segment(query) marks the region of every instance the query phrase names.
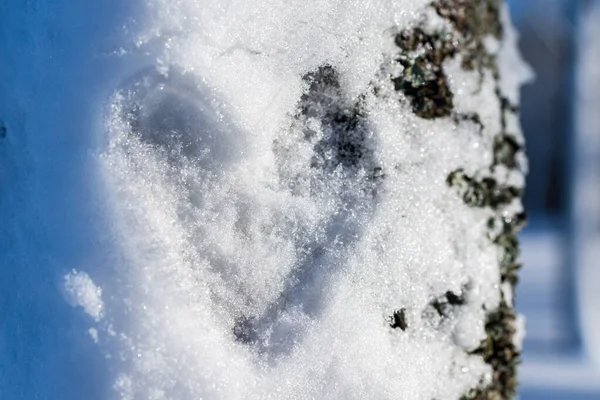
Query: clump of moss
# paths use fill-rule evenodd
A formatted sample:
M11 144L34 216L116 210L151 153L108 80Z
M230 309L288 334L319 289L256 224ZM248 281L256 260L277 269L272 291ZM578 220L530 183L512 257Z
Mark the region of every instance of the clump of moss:
M392 78L395 90L403 92L410 100L415 114L422 118L431 119L450 115L453 109L453 94L449 87L447 79L442 67L443 60L455 55L456 51L451 34L438 33L427 34L420 28L404 29L396 36L395 43L402 50L397 60L404 68L401 75Z
M498 210L501 207L509 204L517 198L521 197L523 193L522 189L514 186L501 184L495 179L491 177L485 177L477 179L466 174L461 168L450 173L447 178L448 185L457 188L465 204L474 207L489 207L494 210Z
M513 309L503 299L499 307L488 315L485 327L487 337L476 350L471 353L481 356L485 362L492 366L492 380L490 384L483 388L472 389L469 393L463 396L462 400L493 400L510 399L515 396L517 387L516 370L519 359L519 352L514 343L515 329L515 314Z
M499 40L502 36L503 30L500 20L500 14L501 0L434 0L433 5L438 15L452 23L453 27L461 34L461 44L457 47L462 57L462 67L466 70L475 70L482 71L484 67L495 71L494 57L487 52L483 43L483 38L490 34Z
M434 0L433 5L438 15L450 21L461 34L470 39L475 39L490 34L498 39L502 39L503 27L500 21L500 9L502 4L502 0Z
M501 249L500 272L501 282L509 282L513 287L517 282L517 272L521 265L518 261L519 252L518 231L525 225L526 217L524 213L507 214L503 208L522 195L522 190L512 186L499 184L494 178L485 178L478 180L465 174L461 169L450 174L447 181L450 186L457 187L464 203L472 207L487 208L494 212L493 216L488 219L489 236L490 240ZM492 381L489 385L471 390L462 400L502 400L514 398L516 390L516 367L519 361L519 353L514 344L515 320L514 310L503 299L500 306L487 316L485 328L486 338L472 354L481 355L486 363L492 366Z
M401 51L397 59L403 68L399 76L392 77L395 89L404 93L411 102L415 114L422 118L432 119L451 115L454 107L453 99L454 95L449 87L447 77L443 68L443 61L461 54L462 68L466 70L478 70L482 78L485 67L490 70L496 78L498 74L494 56L487 51L484 44L484 37L491 35L499 39L502 35L502 27L499 16L501 0L436 0L432 4L437 14L451 23L454 28L453 32L443 31L426 32L422 27L406 28L396 35L395 42ZM456 122L463 120L472 120L481 125L478 115L470 115L465 118L455 118Z
M520 269L521 265L518 261L519 253L519 243L516 235L526 222L526 217L525 213L521 212L513 215L499 216L492 217L488 221L488 226L491 232L499 232L496 234L490 234L490 239L498 246L502 249L502 258L500 262L501 278L503 282L509 282L514 286L518 282L518 278L516 272Z
M518 167L517 154L522 150L522 146L517 141L513 135L503 133L498 135L494 139L493 149L494 159L494 165L505 165L507 168L512 169Z

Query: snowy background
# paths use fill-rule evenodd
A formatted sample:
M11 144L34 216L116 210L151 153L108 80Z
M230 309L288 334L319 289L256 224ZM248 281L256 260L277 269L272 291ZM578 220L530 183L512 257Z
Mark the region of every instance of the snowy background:
M327 62L339 68L349 102L358 97L382 62L380 32L414 21L427 1L405 1L395 9L386 2L330 2L328 7L308 7L302 2L256 2L130 1L61 1L11 0L0 3L0 227L0 399L106 399L118 392L122 398L163 398L165 392L192 397L241 398L241 393L267 398L312 396L384 398L402 392L409 398L464 392L486 368L456 355L454 349L432 336L417 342L372 335L372 325L384 324L391 303L420 307L430 288L401 286L405 297L377 298L380 289L425 278L437 291L460 290L464 283L442 267L448 262L451 231L429 231L441 216L430 211L461 208L426 184L459 160L443 156L466 146L449 138L441 154L423 160L415 156L420 145L432 148L443 132L432 131L426 143L376 143L384 152L379 161L393 163L398 156L429 166L418 180L435 204L386 199L384 215L362 197L361 177L344 175L319 191L318 199L296 195L315 183L302 169L306 148L279 140L289 154L276 160L261 152L267 139L272 141L302 92L301 74ZM594 202L558 201L550 194L550 205L529 196L532 224L523 234L525 267L516 303L528 320L522 374L523 399L596 399L600 391L594 300L594 224ZM527 115L541 115L532 104L548 96L524 94L524 126L532 154L549 142L559 149L538 151L549 155L539 168L532 157L530 182L562 182L558 189L532 186L530 193L571 193L575 198L590 199L596 176L587 174L598 158L593 146L599 124L569 129L595 116L593 110L579 115L559 101L558 110L570 109L556 138L545 142L537 129L544 121L527 122ZM573 77L595 74L583 43L594 43L593 12L587 24L578 20L578 2L514 2L513 18L525 39L533 16L548 16L564 23L565 55L549 50L564 65L548 76L565 80L555 97L589 103L586 85ZM372 259L381 253L412 261L400 277L377 271L363 275L360 263L386 266L385 259ZM166 129L207 125L202 148L189 137L160 137L150 128L163 121ZM275 196L271 165L293 173L295 197ZM315 276L291 267L307 256L315 266L348 263L348 271L331 271ZM471 348L481 337L462 327L478 316L470 312L451 328L465 348ZM295 281L307 281L328 307L308 304L296 294ZM382 111L374 120L379 129L423 127L418 120L398 122ZM259 338L245 337L248 322L238 316L269 315ZM255 347L252 353L222 335L221 326L235 325L239 336ZM286 310L270 312L282 288L288 293ZM188 249L206 231L218 233L201 248ZM543 163L568 165L548 179ZM461 373L465 377L451 387L441 376ZM460 367L457 371L435 370L453 359ZM360 318L363 308L381 312L372 320ZM143 140L123 134L132 126L144 133ZM475 169L482 161L475 150L466 163ZM487 250L473 264L484 264L496 255ZM573 149L569 163L555 154L561 149ZM205 272L206 263L220 266L221 275ZM348 341L361 350L359 354L343 352ZM492 304L498 300L482 291L480 302ZM407 221L389 227L384 221L401 216ZM405 233L422 241L399 243ZM290 348L290 336L307 345ZM359 281L367 299L354 295ZM199 286L195 274L210 278ZM199 300L189 301L189 291L196 291ZM245 236L231 235L234 224ZM178 116L166 123L161 113ZM441 253L427 254L433 243ZM536 46L554 46L554 38ZM461 223L470 227L467 210ZM389 276L390 281L378 282L376 276ZM532 57L536 44L523 53ZM395 184L408 185L399 175ZM351 303L353 313L342 312Z

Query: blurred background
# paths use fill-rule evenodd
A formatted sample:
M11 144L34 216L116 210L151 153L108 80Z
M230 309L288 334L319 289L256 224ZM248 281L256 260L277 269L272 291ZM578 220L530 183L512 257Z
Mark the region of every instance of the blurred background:
M525 400L600 400L600 152L600 0L508 0L512 19L520 35L519 45L522 55L536 73L536 79L521 90L521 120L525 136L529 161L529 172L524 202L530 223L521 233L523 266L516 296L517 309L525 315L527 335L524 343L522 364L520 370L520 399Z

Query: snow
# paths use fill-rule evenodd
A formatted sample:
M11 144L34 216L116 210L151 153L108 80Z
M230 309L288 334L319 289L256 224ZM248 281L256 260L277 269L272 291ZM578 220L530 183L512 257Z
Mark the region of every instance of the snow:
M490 166L492 139L500 111L489 75L475 96L479 75L448 66L458 112L480 110L487 125L482 133L470 125L457 125L449 119L424 121L396 99L386 74L393 69L393 28L416 24L428 0L320 1L244 1L143 0L131 3L65 0L53 7L35 1L0 5L0 45L8 60L0 66L0 111L8 136L0 140L1 164L2 274L4 332L0 345L0 398L105 398L140 399L268 399L357 398L455 399L491 376L481 357L467 355L485 337L483 317L500 303L498 249L486 239L488 211L468 208L445 183L447 174L459 167L473 174ZM366 160L358 166L335 165L326 146L334 139L324 116L328 107L350 108L361 99ZM298 104L310 85L301 77L327 64L338 72L340 89L315 93L314 115L298 117ZM431 302L449 291L465 294L466 304L444 323L431 318ZM388 318L402 307L408 324L406 331L390 328ZM378 184L366 185L368 169L377 165L387 175ZM321 169L311 166L317 143L325 147L320 155ZM517 60L504 43L496 45L509 62ZM507 90L514 90L520 79L507 79ZM67 307L67 303L81 307L88 318ZM367 88L378 84L381 95L375 96ZM23 323L29 331L23 338L17 328Z
M75 270L65 276L64 283L68 301L71 305L80 307L97 322L102 318L103 303L101 295L102 293L102 289L96 286L89 276L84 272L79 272Z
M533 80L535 76L533 70L524 60L518 50L518 43L519 35L517 31L510 22L510 17L507 6L501 11L501 16L504 28L504 39L505 45L498 48L498 64L499 72L502 77L502 91L513 104L519 104L520 92L519 90L521 86ZM521 131L518 127L513 131Z

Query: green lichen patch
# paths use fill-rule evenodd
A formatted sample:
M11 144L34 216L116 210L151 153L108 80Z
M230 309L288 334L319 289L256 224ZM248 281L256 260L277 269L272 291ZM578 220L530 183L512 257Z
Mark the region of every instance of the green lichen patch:
M522 212L512 215L500 216L496 216L488 220L488 226L491 232L499 232L494 235L490 235L490 239L498 246L502 249L502 257L500 263L501 278L503 282L508 281L514 286L518 280L516 273L522 265L518 262L519 254L519 242L517 238L518 233L526 223L526 214Z
M486 363L492 366L492 379L490 384L483 388L472 389L469 393L463 396L462 400L499 400L510 399L515 396L517 387L516 370L519 360L519 352L514 343L516 317L512 307L502 300L499 307L488 315L485 327L487 336L476 350L471 353L482 357Z
M414 113L423 118L430 119L446 116L450 114L453 108L453 95L448 86L446 76L440 71L435 72L432 77L428 79L413 70L410 67L406 69L406 75L393 79L395 89L404 92L407 97L410 98Z
M493 150L494 160L494 165L505 165L507 168L512 169L519 167L517 159L517 154L522 151L522 147L513 135L501 133L494 138Z
M505 133L507 128L506 117L508 113L516 114L518 111L518 106L514 105L510 101L507 97L503 95L500 89L497 84L495 92L496 96L500 102L501 114L501 122L502 132ZM498 83L499 76L494 77Z
M500 19L501 0L434 0L433 5L437 13L443 18L451 22L454 26L463 36L469 40L475 40L486 35L490 34L498 39L502 38L503 28Z
M502 184L492 177L484 177L479 179L469 176L461 168L450 173L447 178L447 182L449 186L457 188L460 196L467 205L480 208L489 207L494 210L498 210L502 206L508 205L516 199L521 197L523 193L522 189L511 185Z
M454 107L453 100L453 94L449 87L447 79L442 67L443 61L456 53L451 34L439 33L427 34L420 28L404 29L396 36L395 43L402 50L397 60L404 67L400 75L392 78L395 90L403 92L410 101L415 114L422 118L431 119L450 115Z
M395 89L404 93L411 103L414 113L422 118L432 119L451 115L454 107L453 96L443 66L444 61L460 54L463 69L470 71L477 70L482 78L484 69L491 70L494 77L498 76L494 55L489 53L485 46L484 41L489 35L498 39L502 37L502 27L499 16L501 0L435 0L432 5L438 15L449 22L453 30L435 30L429 33L421 26L405 29L395 36L395 43L401 50L397 60L402 65L403 69L400 75L392 77Z
M483 42L484 38L489 35L498 39L502 37L503 30L500 20L500 14L501 0L436 0L432 3L438 15L452 23L453 27L461 34L461 43L458 49L462 57L462 67L466 70L476 70L480 71L484 68L496 70L494 57L487 52Z
M516 199L522 196L522 190L512 186L499 184L495 179L491 178L476 179L467 175L460 169L450 174L448 178L448 185L457 187L465 204L474 207L491 209L494 213L488 220L489 238L501 250L500 269L501 281L510 283L513 288L517 281L517 272L521 265L518 261L519 253L518 231L525 225L526 217L524 213L507 213L505 207L510 204ZM516 367L519 361L519 353L514 345L515 319L514 310L503 299L500 306L487 316L485 328L486 338L472 354L479 355L492 367L492 381L489 385L472 390L462 398L465 400L504 400L513 398L516 391Z

